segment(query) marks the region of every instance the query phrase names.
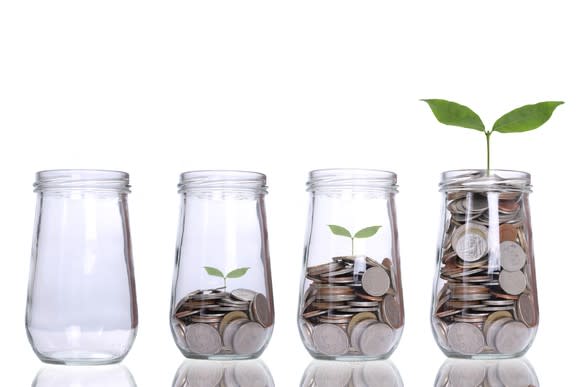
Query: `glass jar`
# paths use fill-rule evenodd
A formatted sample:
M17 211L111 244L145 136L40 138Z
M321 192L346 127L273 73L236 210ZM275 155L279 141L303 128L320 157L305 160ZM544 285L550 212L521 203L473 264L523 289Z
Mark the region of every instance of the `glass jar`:
M138 320L127 203L127 196L129 192L129 175L123 172L95 170L55 170L38 172L34 186L37 193L37 205L32 250L26 317L26 327L30 343L41 360L52 363L83 364L107 364L121 361L129 351L136 335Z
M530 175L525 172L494 170L487 174L485 170L460 170L443 173L440 187L443 194L442 228L439 241L436 273L434 284L432 311L432 327L437 343L447 356L465 358L509 358L523 355L531 345L536 333L539 319L533 248L528 197L531 190Z
M170 317L174 340L181 351L187 358L210 359L237 359L256 358L263 352L271 336L274 323L274 308L264 200L266 192L266 177L261 173L234 171L193 171L182 174L179 189L181 196L181 212L179 225Z
M312 356L319 359L364 360L387 358L395 349L401 336L404 323L403 299L399 263L399 250L394 197L397 191L395 173L384 171L356 169L328 169L311 172L307 190L311 192L311 200L306 237L305 253L298 314L298 324L303 343Z

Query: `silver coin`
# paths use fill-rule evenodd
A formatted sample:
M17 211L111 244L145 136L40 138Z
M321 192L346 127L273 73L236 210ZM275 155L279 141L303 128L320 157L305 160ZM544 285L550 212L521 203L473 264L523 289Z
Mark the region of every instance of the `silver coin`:
M404 324L403 317L402 307L394 296L388 295L383 300L381 304L380 315L384 321L388 324L394 329L398 329Z
M516 311L519 319L525 324L530 327L537 325L538 319L537 307L534 301L534 297L529 293L523 293L519 298L517 302L517 306Z
M235 333L233 339L233 349L235 353L245 355L256 354L264 345L267 338L267 331L261 324L254 322L247 322L240 327Z
M499 279L500 285L503 290L507 293L511 295L518 295L524 292L525 288L526 290L527 282L526 277L523 272L519 271L510 272L510 271L503 270L500 274Z
M373 319L365 319L356 324L352 329L350 335L350 343L353 349L360 352L360 338L367 327L377 322Z
M524 266L527 260L526 254L519 244L515 242L511 241L505 241L500 244L501 265L504 270L511 271L517 271L521 270Z
M223 340L224 346L231 349L233 346L233 338L238 329L250 320L244 319L237 319L232 321L224 328L223 333Z
M488 251L488 231L486 227L474 224L464 224L455 230L452 237L452 245L454 250L461 259L468 262L473 262L482 258Z
M320 324L314 327L312 337L314 345L318 352L331 356L337 356L345 354L348 350L348 337L345 331L336 325L332 324Z
M173 320L172 324L173 326L173 330L175 339L178 346L183 349L187 349L187 344L185 340L186 326L178 320Z
M376 322L366 328L360 337L359 344L360 350L364 355L373 356L385 355L392 349L395 337L393 329L386 324Z
M231 292L231 296L236 299L242 301L249 302L253 301L254 297L256 296L257 292L254 291L249 289L236 289Z
M270 310L270 306L268 301L264 295L259 293L254 296L250 309L255 320L260 323L264 327L270 327L273 323L273 315Z
M529 344L531 335L530 328L521 322L517 321L511 321L502 326L496 336L495 343L496 348L500 353L513 355L521 353Z
M362 284L364 291L368 294L372 296L382 296L387 293L390 286L390 279L388 273L381 267L377 266L369 269L363 274L362 280Z
M480 353L483 349L485 344L485 340L480 329L473 325L468 323L454 323L449 326L447 334L449 346L454 351L466 355L471 355Z
M208 324L200 323L196 323L186 327L185 337L189 350L195 353L203 355L213 355L221 351L222 343L221 337L217 329Z
M485 336L487 345L495 349L496 348L495 341L497 334L502 327L509 322L513 321L513 319L507 317L503 317L492 322L488 325L487 330Z

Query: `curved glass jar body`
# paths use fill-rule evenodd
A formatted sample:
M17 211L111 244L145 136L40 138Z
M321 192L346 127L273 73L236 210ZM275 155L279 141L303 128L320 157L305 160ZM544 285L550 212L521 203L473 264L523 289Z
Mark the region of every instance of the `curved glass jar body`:
M274 322L274 309L264 201L266 177L260 173L233 171L195 171L182 174L180 183L181 207L170 316L173 335L177 345L185 357L203 359L242 359L258 357L264 350L271 336Z
M103 364L118 362L127 354L135 338L138 321L127 204L127 195L129 191L129 175L123 172L90 170L57 170L38 172L35 190L38 194L30 272L26 318L26 327L30 343L41 360L52 363Z
M348 169L332 169L311 172L308 186L311 193L311 201L306 238L305 254L298 315L298 324L303 343L313 357L321 359L361 360L386 358L394 351L399 341L404 323L403 299L399 263L399 251L394 198L396 191L396 174L384 171Z
M446 171L442 176L441 189L443 196L442 227L439 241L436 273L434 284L432 311L432 328L438 344L447 356L466 358L507 358L521 356L531 345L536 333L539 319L532 237L528 196L531 190L529 174L515 171L492 170L489 175L479 170Z

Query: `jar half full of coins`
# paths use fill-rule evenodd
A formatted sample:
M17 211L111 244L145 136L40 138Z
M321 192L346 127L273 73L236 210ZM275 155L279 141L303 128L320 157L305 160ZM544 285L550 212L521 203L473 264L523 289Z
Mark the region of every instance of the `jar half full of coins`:
M298 325L303 343L313 357L321 359L354 360L365 360L387 358L395 349L401 336L404 322L403 301L399 263L399 250L394 197L397 191L396 174L386 171L354 169L330 169L312 171L307 187L311 195L298 315Z
M538 302L528 196L531 191L530 175L524 172L500 170L460 170L443 173L440 187L443 194L442 226L439 244L432 307L432 327L437 343L447 356L465 358L509 358L523 355L531 345L536 334L539 320Z
M181 205L170 318L174 340L181 351L187 358L210 359L239 359L256 358L263 352L272 334L274 319L273 297L264 202L266 191L266 177L261 173L234 171L194 171L182 173L179 188L181 195Z

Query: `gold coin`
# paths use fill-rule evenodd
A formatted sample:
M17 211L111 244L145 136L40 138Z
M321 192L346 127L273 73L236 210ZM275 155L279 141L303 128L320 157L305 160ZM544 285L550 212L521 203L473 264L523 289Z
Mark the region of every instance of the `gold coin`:
M490 326L493 322L503 318L508 318L512 319L513 318L512 314L508 311L497 311L495 312L490 314L486 320L484 324L484 328L483 329L484 335L487 335L487 332Z
M348 325L347 331L350 337L351 332L355 325L364 320L370 319L377 320L377 316L374 313L370 312L363 312L357 314L353 316Z
M241 318L245 319L249 319L248 318L247 314L241 311L233 311L225 315L220 323L219 328L220 335L223 335L223 333L227 325L233 321Z

